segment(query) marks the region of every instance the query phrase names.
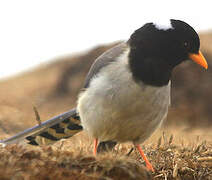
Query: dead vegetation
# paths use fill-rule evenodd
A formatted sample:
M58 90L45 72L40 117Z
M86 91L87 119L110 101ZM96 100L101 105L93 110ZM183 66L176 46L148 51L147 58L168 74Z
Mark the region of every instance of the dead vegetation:
M212 178L212 144L204 140L201 140L198 135L194 141L195 142L187 142L185 138L184 141L179 140L175 140L174 136L163 133L161 137L155 139L162 132L157 132L143 147L143 148L155 169L154 174L147 171L142 160L137 152L133 151L129 157L125 156L132 146L129 144L125 144L117 145L113 152L109 152L96 157L92 156L92 151L91 142L85 134L78 135L74 140L70 140L59 142L53 146L36 147L20 145L10 145L0 148L0 179L11 179L12 177L16 179L70 179L108 179L155 179L159 180L170 179L183 179L187 180L200 179L208 180Z

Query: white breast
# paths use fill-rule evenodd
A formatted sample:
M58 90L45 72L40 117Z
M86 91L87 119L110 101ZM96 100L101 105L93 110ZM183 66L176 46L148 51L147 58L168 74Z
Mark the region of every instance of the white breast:
M166 116L168 111L168 107L170 102L170 83L166 86L160 87L146 86L141 83L140 85L135 83L129 70L127 58L128 56L128 50L119 58L121 59L103 68L99 74L91 82L89 88L79 95L77 109L81 118L82 126L90 135L103 141L110 140L121 142L127 141L142 142L152 134L152 132L156 129Z

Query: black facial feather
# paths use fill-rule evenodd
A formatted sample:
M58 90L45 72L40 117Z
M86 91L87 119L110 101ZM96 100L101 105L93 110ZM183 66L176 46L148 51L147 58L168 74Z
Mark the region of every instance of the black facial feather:
M184 61L188 59L189 53L198 53L200 44L198 35L192 27L182 21L176 20L170 20L171 22L172 28L165 30L159 29L152 23L148 23L143 26L137 30L133 33L128 41L130 47L129 60L130 71L131 69L133 76L136 81L140 80L145 83L154 86L162 86L167 85L171 77L171 73L174 67Z

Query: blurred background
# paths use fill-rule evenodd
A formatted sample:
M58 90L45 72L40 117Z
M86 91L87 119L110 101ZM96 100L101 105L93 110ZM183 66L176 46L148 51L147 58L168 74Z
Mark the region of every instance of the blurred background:
M206 71L195 64L190 62L185 63L176 68L173 74L172 91L172 105L165 125L176 127L185 127L184 130L202 127L208 127L212 125L212 110L211 106L212 98L211 94L212 86L212 71L211 67L212 61L212 35L211 8L210 1L199 2L193 1L167 1L169 0L161 1L111 1L113 0L101 1L94 0L92 1L53 1L47 0L43 1L39 0L35 1L21 0L17 1L13 0L9 0L0 2L0 77L0 131L1 135L7 134L13 134L31 126L36 124L33 110L33 106L37 107L43 121L53 116L66 111L75 106L77 95L82 87L83 81L92 63L99 55L119 42L128 39L132 32L147 22L157 21L164 21L171 18L185 21L195 28L199 33L201 40L201 49L207 60L209 65L209 69Z

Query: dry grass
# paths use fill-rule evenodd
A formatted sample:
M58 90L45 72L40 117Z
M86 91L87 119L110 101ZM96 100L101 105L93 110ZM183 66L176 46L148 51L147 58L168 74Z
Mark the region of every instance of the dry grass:
M206 180L212 179L212 142L208 141L202 139L202 135L198 136L187 133L176 133L175 135L167 133L157 132L154 136L149 139L143 146L144 151L155 169L154 173L148 172L144 166L144 162L139 156L137 152L133 151L129 157L126 156L127 152L131 149L132 145L130 144L123 144L117 145L113 152L109 152L95 157L92 154L92 145L91 140L83 132L72 139L59 142L52 146L35 147L27 145L10 145L0 149L0 179L49 179L124 179L179 179L202 179ZM190 137L194 141L189 141Z

